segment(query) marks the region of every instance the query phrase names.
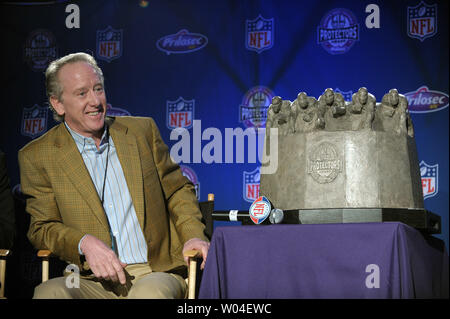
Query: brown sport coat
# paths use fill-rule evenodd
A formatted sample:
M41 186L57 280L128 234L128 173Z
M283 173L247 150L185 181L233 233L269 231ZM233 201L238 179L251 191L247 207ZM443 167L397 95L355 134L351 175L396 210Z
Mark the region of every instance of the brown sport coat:
M73 139L64 124L59 124L37 139L28 144L19 151L19 159L22 192L27 196L26 209L31 216L28 238L37 249L48 249L65 261L75 264L87 270L88 266L78 252L78 243L85 234L93 235L111 246L107 220L93 182ZM114 141L139 222L147 242L149 263L154 271L169 271L185 264L182 255L183 244L188 240L195 237L207 240L203 234L204 226L201 222L201 214L195 194L194 186L182 174L179 166L170 159L168 148L161 138L158 128L152 118L134 117L111 117L110 134Z

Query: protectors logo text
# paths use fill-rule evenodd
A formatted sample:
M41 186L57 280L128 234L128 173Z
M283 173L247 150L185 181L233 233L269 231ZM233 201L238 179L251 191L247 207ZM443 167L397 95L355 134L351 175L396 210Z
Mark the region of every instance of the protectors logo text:
M178 33L169 35L161 38L157 41L156 45L158 49L164 52L169 55L170 53L179 54L194 52L203 48L207 45L208 41L207 37L201 34L195 33L191 33L185 29L181 29Z
M333 144L326 142L322 142L309 154L307 162L307 171L315 181L321 184L329 183L333 181L338 175L342 170L342 162L343 162L339 156L335 146Z
M243 171L243 196L244 200L248 202L252 202L259 197L260 183L260 169L258 166L256 169L250 172Z
M113 60L121 57L122 53L123 35L123 29L117 30L113 29L110 25L104 30L97 30L97 56L98 58L107 62L111 62Z
M325 50L331 54L343 54L350 50L354 43L359 40L359 25L357 22L356 18L352 12L343 8L337 8L330 11L323 17L317 30L317 43L321 45Z
M194 185L196 194L198 200L200 200L200 184L197 176L194 170L189 167L185 165L180 165L180 170L181 168L182 175L189 179Z
M258 54L264 51L269 49L273 46L274 42L274 19L264 19L260 14L256 19L252 20L246 20L246 49L256 51Z
M55 38L51 32L43 29L39 29L32 32L27 38L24 47L24 59L28 64L32 70L38 72L42 71L46 69L49 63L57 58L57 48Z
M166 122L168 129L176 129L174 128L182 127L187 129L192 127L194 118L194 113L195 101L194 99L190 100L186 100L180 96L176 101L166 101L167 111Z
M421 1L417 6L413 7L408 6L407 11L407 35L412 38L416 38L423 42L427 38L434 36L437 32L437 4L429 5Z
M21 131L21 135L28 136L34 138L43 134L47 129L47 121L48 107L41 107L36 104L30 108L24 108L23 113Z
M439 168L438 164L432 165L428 165L426 162L422 161L419 163L420 169L422 185L424 200L433 196L437 195L438 191L438 168Z
M254 201L250 207L249 212L250 217L252 221L256 224L260 224L270 215L271 209L271 205L268 199L264 196L260 196Z
M240 106L240 122L242 122L246 128L254 127L257 128L265 128L267 116L268 109L275 94L269 88L262 86L258 86L252 88L246 93Z
M404 94L408 101L408 108L410 113L426 113L439 111L448 107L449 103L449 97L446 93L439 91L429 90L427 86L423 86L415 91L409 92Z

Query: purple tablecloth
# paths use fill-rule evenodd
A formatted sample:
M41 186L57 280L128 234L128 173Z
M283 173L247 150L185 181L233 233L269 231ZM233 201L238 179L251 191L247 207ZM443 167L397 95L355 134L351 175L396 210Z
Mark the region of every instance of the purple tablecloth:
M393 222L379 223L330 224L312 225L229 226L215 228L200 288L199 298L249 298L254 299L279 298L448 298L448 254L432 247L417 230L401 223Z

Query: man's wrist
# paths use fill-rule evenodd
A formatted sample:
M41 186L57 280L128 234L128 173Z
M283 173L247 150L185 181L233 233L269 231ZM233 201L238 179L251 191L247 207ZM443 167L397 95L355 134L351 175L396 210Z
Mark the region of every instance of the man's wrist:
M87 234L83 236L80 240L78 244L78 251L80 255L84 255L84 253L82 251L81 246L82 242L85 238L87 235Z

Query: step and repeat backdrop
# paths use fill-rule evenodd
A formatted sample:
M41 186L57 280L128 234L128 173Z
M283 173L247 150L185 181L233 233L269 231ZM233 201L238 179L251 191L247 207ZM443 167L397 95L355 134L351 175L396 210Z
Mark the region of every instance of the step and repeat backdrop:
M109 115L153 116L173 157L179 163L185 175L195 184L199 201L206 200L208 193L215 193L216 210L247 210L259 193L259 174L267 109L274 95L293 101L301 91L317 98L328 88L341 93L347 101L361 87L366 87L378 102L390 89L395 88L407 98L414 125L426 208L442 217L442 235L436 235L448 244L449 196L448 192L449 98L449 48L448 1L430 0L363 1L251 0L148 0L98 0L94 1L45 1L1 4L2 78L1 138L0 147L7 155L9 174L16 199L21 200L17 152L24 145L43 134L56 124L47 105L43 72L50 61L69 53L83 51L94 55L104 72Z

